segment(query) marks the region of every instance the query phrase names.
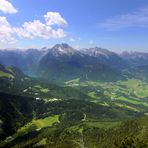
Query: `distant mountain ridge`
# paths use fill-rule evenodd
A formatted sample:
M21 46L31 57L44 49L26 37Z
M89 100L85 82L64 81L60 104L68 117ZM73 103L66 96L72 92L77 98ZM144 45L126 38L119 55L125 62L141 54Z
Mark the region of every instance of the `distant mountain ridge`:
M32 76L39 77L43 77L49 80L56 81L54 80L61 81L66 81L72 79L79 78L82 80L90 80L88 79L98 80L115 81L113 80L123 79L122 70L132 67L138 66L142 66L148 64L148 53L130 52L132 53L125 52L120 55L114 52L101 48L97 47L85 49L77 50L65 43L63 44L57 44L51 48L45 47L39 50L37 49L30 49L22 51L20 50L0 50L0 63L7 66L11 65L19 68L25 73Z
M56 56L57 57L63 55L69 55L70 56L74 54L80 54L79 51L76 50L67 44L56 44L56 45L49 49L48 48L48 53L46 54L51 54L52 56Z
M130 63L131 66L139 66L148 65L148 53L144 52L146 53L142 52L123 52L121 55L122 58L126 60L126 61Z
M79 78L82 80L87 80L91 79L96 80L107 80L105 81L113 80L113 81L119 78L119 77L122 78L122 77L119 71L114 69L112 66L108 65L104 62L98 60L98 59L84 53L73 48L66 44L58 44L51 48L45 56L43 56L39 63L39 71L42 78L43 74L47 79L58 81L67 81L72 79ZM112 76L114 75L117 75L117 77Z
M0 64L2 64L6 66L14 66L19 68L25 72L30 71L30 69L35 69L37 65L36 65L44 54L45 54L46 51L44 50L31 49L20 51L22 50L0 50Z
M23 70L29 66L33 65L33 66L38 64L41 59L42 61L42 57L50 54L51 56L55 56L57 57L63 55L69 55L76 54L76 53L82 56L87 55L96 58L101 62L105 64L110 64L110 66L114 66L116 67L120 65L122 68L126 66L130 63L130 64L135 66L146 65L148 64L148 53L140 52L126 52L126 51L120 54L118 54L107 49L97 47L91 48L85 48L78 50L73 48L67 44L65 43L61 44L57 44L54 46L50 48L46 47L44 47L40 49L31 48L26 50L16 49L10 49L12 50L6 49L1 49L0 52L0 63L4 65L12 66L16 66L22 69Z
M97 47L93 48L89 48L83 49L81 51L82 53L93 57L97 59L102 63L106 64L107 65L111 65L112 67L119 68L119 69L122 68L126 68L128 66L127 62L123 59L117 54L114 52L109 51L109 50Z

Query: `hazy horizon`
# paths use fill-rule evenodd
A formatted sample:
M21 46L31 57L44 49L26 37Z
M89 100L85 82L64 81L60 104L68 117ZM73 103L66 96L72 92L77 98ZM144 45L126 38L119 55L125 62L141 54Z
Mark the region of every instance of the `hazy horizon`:
M148 53L148 51L144 51L134 50L116 50L108 48L105 48L97 46L82 47L73 46L70 44L68 44L70 46L75 49L79 51L85 49L94 48L98 47L96 48L106 49L112 52L114 52L118 54L125 53L123 52L134 53L134 52L141 53ZM34 47L25 47L27 48L18 47L10 48L12 47L4 48L0 48L0 51L7 51L5 50L10 51L17 51L15 50L22 51L26 51L31 49L35 49L40 51L43 50L47 50L54 47L56 44L55 44L48 46ZM56 43L59 44L65 44L67 43Z

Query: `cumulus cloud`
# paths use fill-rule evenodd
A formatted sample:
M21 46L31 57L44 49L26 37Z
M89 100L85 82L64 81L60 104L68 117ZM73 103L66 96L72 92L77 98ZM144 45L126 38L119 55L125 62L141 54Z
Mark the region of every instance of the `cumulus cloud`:
M17 13L17 11L15 7L7 0L0 0L0 11L4 13L11 13L9 14Z
M62 38L66 36L66 34L64 30L60 27L60 25L64 25L65 23L67 24L66 20L65 22L60 21L60 18L58 23L58 20L55 16L55 21L52 17L51 21L50 21L48 17L48 22L47 22L46 18L43 23L39 20L34 20L29 22L25 22L22 26L19 27L11 26L7 20L6 17L0 17L0 42L11 42L15 41L14 36L18 36L19 38L26 39L42 38L43 39L58 38ZM58 13L54 12L56 13L54 14L60 14ZM55 30L55 24L56 26L57 24L56 28ZM63 20L65 19L61 17ZM50 12L46 13L49 14L49 13ZM52 23L48 23L49 22L51 22ZM53 11L52 14L54 13ZM54 24L54 28L53 26Z
M46 21L46 24L50 26L53 25L66 25L67 23L65 19L57 12L47 12L46 16L45 14L44 17Z
M0 17L0 42L5 42L14 43L15 41L14 37L13 36L14 31L13 30L11 26L8 22L6 18L7 17L1 16Z
M45 16L44 14L45 22L46 23L43 23L39 20L35 20L31 22L26 22L21 26L23 27L17 28L14 29L18 36L22 38L31 39L38 37L41 38L45 39L54 38L61 38L66 36L66 35L63 29L58 27L65 24L67 24L66 20L63 18L62 18L60 14L56 12L48 12ZM55 29L54 30L53 25L58 25L57 29Z
M118 16L113 17L108 19L103 23L99 24L99 26L104 28L105 29L109 31L112 31L121 29L131 27L143 27L148 28L148 6L143 8L142 8L132 13L123 14Z

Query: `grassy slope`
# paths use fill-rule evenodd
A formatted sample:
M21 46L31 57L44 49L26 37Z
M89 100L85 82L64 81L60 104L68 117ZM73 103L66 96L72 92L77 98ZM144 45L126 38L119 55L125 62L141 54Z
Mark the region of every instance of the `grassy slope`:
M17 132L19 136L20 135L24 134L28 132L32 129L33 130L38 130L42 128L49 127L47 126L52 126L52 124L58 122L58 120L59 116L58 115L47 117L43 119L34 119L30 122L19 129L18 130Z
M148 117L146 116L144 117L135 119L127 121L121 122L102 122L96 121L95 123L91 122L89 123L85 122L81 122L74 125L64 127L60 126L60 124L57 126L48 127L37 134L37 130L36 133L37 135L33 137L29 134L25 135L24 137L20 137L19 141L17 140L13 143L15 148L19 147L28 146L28 147L32 145L37 146L43 146L57 148L61 148L61 146L64 148L68 147L79 148L83 147L94 148L113 148L126 147L124 148L132 147L137 148L141 147L142 148L146 148L148 145L148 127L147 123L148 121ZM26 139L25 141L23 140Z
M39 80L28 77L21 72L20 70L12 68L13 67L3 67L2 71L1 69L0 72L0 91L3 92L8 92L12 94L15 94L23 96L28 96L32 97L45 99L49 100L54 98L59 99L90 99L90 97L83 93L79 91L69 87L62 87ZM2 78L7 78L5 79ZM12 78L14 79L11 79Z
M148 96L147 88L147 84L139 80L133 79L131 79L127 81L120 81L112 83L102 83L89 81L81 83L80 83L78 79L77 80L71 81L66 84L69 86L71 86L75 88L79 88L83 91L89 93L87 94L93 98L89 98L93 102L100 104L102 104L105 106L109 106L113 104L122 108L127 108L131 110L138 111L136 112L142 111L143 107L147 108L148 104L144 102L144 98ZM60 129L53 128L55 136L51 138L53 138L54 139L56 135L59 141L60 142L56 141L57 144L62 144L61 139L67 139L71 139L81 145L83 144L83 127L91 129L90 137L89 138L85 135L88 140L88 145L92 145L90 146L93 147L93 142L98 145L100 141L97 139L97 135L99 135L99 129L97 133L96 134L92 129L96 128L100 129L107 129L109 128L118 126L120 123L120 121L102 121L96 120L94 121L90 119L85 121L83 122L85 123L76 125L70 127L66 127L64 130L60 131L61 133L58 133L59 132ZM58 115L51 117L47 117L43 119L32 120L32 122L31 122L19 129L17 134L20 135L28 134L32 131L37 132L46 127L50 126L58 121ZM30 85L26 88L29 93L31 92L33 93L29 95L35 95L36 97L35 93L39 93L40 97L45 96L43 97L47 96L52 93L53 94L59 98L60 98L61 93L57 93L57 91L54 90L59 88L54 87L49 87L46 85L36 83L31 85L31 89L29 90ZM36 140L41 144L46 144L50 145L50 144L46 142L51 140L46 138L46 134L50 137L52 130L51 131L49 127L48 130L43 132L46 133L43 137L40 134L40 138ZM146 126L145 123L148 120L142 120L137 123L140 124L142 130L144 130L143 127ZM65 89L64 92L68 92L66 91L69 90L69 94L71 94L71 89ZM140 137L144 137L141 131L140 132L138 136ZM82 140L77 142L76 137L81 139ZM107 139L107 136L106 139L110 143L111 139ZM34 136L30 141L37 138L35 137ZM62 90L58 90L58 92L64 91L63 90L62 88ZM96 137L93 137L94 132L96 135ZM110 100L113 98L117 99L115 100ZM48 98L50 100L52 96ZM24 145L26 141L22 143ZM90 141L93 139L94 138L94 141ZM74 92L74 94L78 91ZM121 136L123 139L124 137ZM83 97L85 96L80 96Z
M12 74L1 71L0 72L0 77L10 78L14 78L14 76Z

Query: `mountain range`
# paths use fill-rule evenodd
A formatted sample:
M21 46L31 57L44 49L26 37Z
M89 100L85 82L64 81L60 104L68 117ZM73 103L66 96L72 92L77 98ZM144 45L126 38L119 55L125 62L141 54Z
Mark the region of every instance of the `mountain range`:
M67 44L58 44L50 48L34 49L22 50L24 51L18 49L14 50L0 50L0 63L7 66L14 66L19 68L25 73L31 76L40 77L48 80L52 82L61 82L66 81L77 78L80 78L81 81L89 80L89 79L93 80L106 81L115 81L121 79L125 79L125 77L122 73L123 70L134 67L148 65L148 53L130 52L123 52L122 54L118 54L114 52L109 51L109 50L96 47L95 48L83 49L78 50L73 48Z

